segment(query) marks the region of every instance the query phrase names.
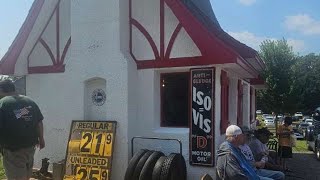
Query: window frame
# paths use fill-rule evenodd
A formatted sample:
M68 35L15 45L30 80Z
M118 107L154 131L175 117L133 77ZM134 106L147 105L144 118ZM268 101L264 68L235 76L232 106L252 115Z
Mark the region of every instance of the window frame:
M183 72L166 72L160 73L160 79L159 83L160 91L160 127L169 128L190 128L190 122L189 124L190 118L190 112L191 102L190 104L191 98L191 87L190 82L191 84L190 77L190 71L185 71ZM165 124L165 115L163 105L164 107L163 92L164 94L162 86L163 77L168 74L172 75L176 74L177 75L185 74L186 77L187 75L188 82L187 94L188 102L187 108L188 106L187 112L187 116L188 116L186 124L186 126L170 126Z

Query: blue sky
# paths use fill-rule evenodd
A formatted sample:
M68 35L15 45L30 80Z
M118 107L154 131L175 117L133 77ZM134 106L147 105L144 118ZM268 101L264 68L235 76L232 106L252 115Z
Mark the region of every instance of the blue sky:
M293 46L294 51L302 55L313 52L319 54L320 52L320 14L319 10L320 4L319 0L238 0L211 0L213 9L223 29L233 36L237 39L259 51L259 44L266 39L279 39L284 38L288 40L289 44ZM0 2L0 58L4 55L10 45L18 32L32 4L33 0L4 0Z
M14 39L20 28L26 17L31 6L33 2L33 0L4 0L0 1L0 59L5 54Z
M319 9L320 5L320 0L238 0L211 0L213 9L222 28L237 39L253 48L258 50L260 42L266 39L279 39L283 38L287 39L289 44L293 47L294 51L302 55L313 52L319 55L320 51L320 13Z

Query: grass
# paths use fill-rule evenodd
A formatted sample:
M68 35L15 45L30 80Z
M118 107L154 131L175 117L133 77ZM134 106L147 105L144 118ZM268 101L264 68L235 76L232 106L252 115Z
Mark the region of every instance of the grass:
M2 158L0 155L0 180L7 178L5 176L5 172L3 167Z
M304 152L308 151L306 141L304 140L297 140L296 143L296 147L293 147L293 152Z

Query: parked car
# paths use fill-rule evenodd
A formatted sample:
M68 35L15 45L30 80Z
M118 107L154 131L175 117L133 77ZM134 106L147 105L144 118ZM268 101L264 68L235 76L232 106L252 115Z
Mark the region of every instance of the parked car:
M297 112L294 114L295 120L298 120L303 119L303 116L302 112Z
M256 110L256 114L262 114L262 110Z
M313 124L308 126L306 132L307 145L308 149L313 151L314 152L315 152L317 160L320 160L320 110L318 107L315 111L315 113L313 116Z
M303 122L299 124L298 127L298 132L304 136L305 137L306 137L306 133L307 127L310 125L307 123L303 123Z
M271 114L264 114L262 115L263 119L264 121L266 117L271 116Z
M302 112L297 112L293 115L295 116L299 116L303 117L303 116Z
M265 122L266 126L275 126L275 117L272 116L268 116L265 118Z
M304 114L303 119L303 121L304 123L306 119L311 119L312 117L307 115L306 117Z
M295 132L294 134L297 140L298 139L304 139L304 136L298 132Z
M306 119L305 122L306 123L310 125L313 125L313 119Z

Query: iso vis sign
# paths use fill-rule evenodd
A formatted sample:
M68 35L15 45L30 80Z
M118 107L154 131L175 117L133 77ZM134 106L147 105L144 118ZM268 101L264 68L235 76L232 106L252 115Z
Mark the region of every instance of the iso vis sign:
M112 158L113 156L113 148L115 135L116 125L116 121L73 121L71 127L67 150L66 159L65 174L64 179L72 180L110 180Z
M214 102L214 68L208 69L191 69L191 93L192 99L191 105L190 146L190 165L213 166L214 164Z

